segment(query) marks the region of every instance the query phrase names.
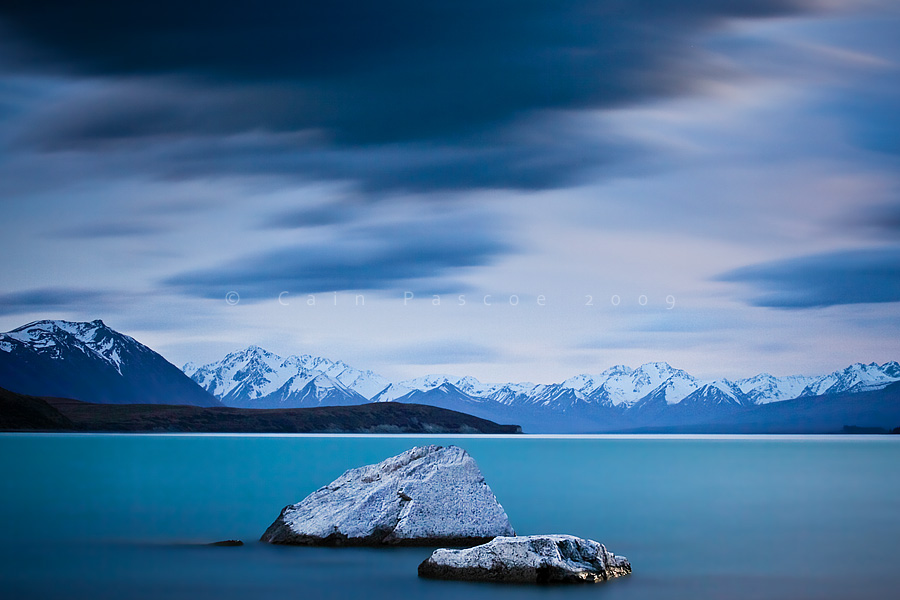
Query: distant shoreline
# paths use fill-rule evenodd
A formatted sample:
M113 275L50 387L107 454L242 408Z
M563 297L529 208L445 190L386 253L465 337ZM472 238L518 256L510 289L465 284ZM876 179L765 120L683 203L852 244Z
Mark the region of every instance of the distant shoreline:
M446 409L416 404L382 403L348 406L282 409L249 409L153 404L97 404L68 399L27 396L0 389L0 430L9 432L26 431L53 433L146 433L175 434L179 433L242 434L489 434L515 435L522 431L518 425L501 425L488 420Z

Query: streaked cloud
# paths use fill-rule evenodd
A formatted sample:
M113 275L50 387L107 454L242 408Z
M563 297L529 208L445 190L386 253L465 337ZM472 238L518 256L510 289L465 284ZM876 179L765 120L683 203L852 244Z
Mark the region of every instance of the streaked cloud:
M130 221L110 221L90 223L66 227L53 231L50 235L76 239L114 238L119 237L144 236L151 235L167 231L169 228L161 224L135 220Z
M50 311L73 311L85 315L99 315L100 311L107 310L116 305L122 303L123 294L88 289L66 288L56 287L54 288L40 288L8 293L0 294L0 315L38 314Z
M467 267L485 266L510 247L490 220L452 217L425 222L408 220L386 224L355 226L340 231L334 238L315 243L299 244L241 258L229 263L180 274L167 279L164 284L189 295L205 298L223 298L230 290L247 299L274 299L283 291L306 294L351 290L387 290L408 289L436 293L462 290L461 284L449 281L457 270Z
M873 249L846 250L770 262L741 268L721 275L718 280L748 284L754 292L748 302L757 306L792 309L822 307L848 304L900 302L900 247L893 246Z

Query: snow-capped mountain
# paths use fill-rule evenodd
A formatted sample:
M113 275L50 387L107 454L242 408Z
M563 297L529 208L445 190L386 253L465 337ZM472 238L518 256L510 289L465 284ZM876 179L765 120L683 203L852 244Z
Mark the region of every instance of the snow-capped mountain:
M513 383L483 383L470 376L460 377L445 375L431 375L396 383L378 397L379 401L395 400L414 390L427 391L446 383L452 384L455 388L471 397L492 400L505 405L553 406L559 408L581 403L612 407L626 407L632 405L665 383L664 393L668 404L676 403L703 385L685 371L671 367L668 363L649 363L635 369L624 366L615 366L597 375L581 374L555 384Z
M737 381L738 386L752 404L763 404L792 399L800 396L807 387L819 378L813 377L796 375L777 378L767 373L763 373L753 377Z
M101 321L79 322L45 320L31 323L0 335L0 386L18 393L36 396L57 396L99 403L193 404L203 406L220 406L215 398L198 387L177 368L155 352L132 338L112 330Z
M380 392L368 400L374 402L392 402L414 391L424 391L422 390L416 390L399 384L391 383Z
M560 383L548 384L536 384L528 382L512 383L483 383L470 376L461 377L442 374L429 375L392 384L372 400L379 401L391 401L396 400L413 391L427 391L448 383L470 397L493 400L505 405L524 404L545 406L578 403L597 404L607 406L629 406L645 396L664 382L668 382L668 403L675 403L700 387L700 383L690 375L665 363L648 363L635 370L622 365L610 368L598 375L580 374Z
M700 387L701 383L685 371L671 367L668 363L662 362L645 364L626 375L624 367L609 377L600 387L598 391L604 395L613 406L631 406L651 392L661 389L661 393L667 404L676 404Z
M719 380L705 385L691 393L678 403L679 408L684 410L689 407L694 410L701 409L717 409L721 407L742 407L748 399L736 385L726 380Z
M281 408L362 404L389 386L390 382L372 372L354 369L342 362L309 355L281 357L256 346L251 346L246 349L230 353L222 360L199 367L191 363L184 366L184 371L200 386L230 407Z
M800 396L815 396L825 394L836 394L846 392L855 393L880 389L897 380L896 374L893 376L889 373L896 373L899 365L895 362L886 363L880 366L875 362L868 364L856 363L844 369L814 380L804 389Z
M74 349L106 364L121 374L122 355L127 344L138 346L134 339L118 334L107 327L99 320L87 323L62 321L37 321L0 335L0 350L12 354L17 348L27 348L41 355L58 360L64 360L66 351ZM142 346L137 351L149 350Z
M306 355L281 358L254 345L206 366L185 365L184 371L204 388L227 404L238 406L279 406L339 404L365 402L420 402L469 412L494 420L500 415L507 422L515 422L523 415L601 415L639 422L682 403L681 412L759 405L826 393L854 392L878 389L900 379L900 366L896 362L866 365L858 364L828 375L816 377L796 375L778 378L766 373L734 382L727 380L701 380L664 362L647 363L635 369L620 364L597 374L579 374L559 383L483 383L473 377L435 374L394 382L369 371L360 371L338 361ZM316 391L304 388L312 382Z

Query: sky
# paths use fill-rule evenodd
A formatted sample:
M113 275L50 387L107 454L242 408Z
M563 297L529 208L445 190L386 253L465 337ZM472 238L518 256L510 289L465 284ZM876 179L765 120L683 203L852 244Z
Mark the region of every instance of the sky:
M253 343L280 354L318 354L397 379L433 373L468 374L485 381L551 382L617 365L664 361L702 378L824 373L858 362L900 360L900 36L900 4L874 0L633 0L359 1L154 2L9 0L0 6L0 322L3 331L40 319L97 320L148 344L175 364L211 362Z

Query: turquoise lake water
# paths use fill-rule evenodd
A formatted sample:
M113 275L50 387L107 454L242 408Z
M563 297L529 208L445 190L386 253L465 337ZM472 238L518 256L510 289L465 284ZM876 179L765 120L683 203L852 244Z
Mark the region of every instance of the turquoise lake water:
M477 598L730 599L895 598L900 585L900 437L623 438L207 436L0 434L0 598L150 599L327 598ZM633 575L600 585L542 588L421 580L415 567L430 554L430 549L371 549L275 547L255 542L284 505L295 502L352 467L373 463L422 443L462 445L476 460L519 534L568 533L594 539L633 562ZM232 538L245 540L244 547L224 548L193 545Z

